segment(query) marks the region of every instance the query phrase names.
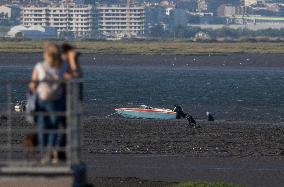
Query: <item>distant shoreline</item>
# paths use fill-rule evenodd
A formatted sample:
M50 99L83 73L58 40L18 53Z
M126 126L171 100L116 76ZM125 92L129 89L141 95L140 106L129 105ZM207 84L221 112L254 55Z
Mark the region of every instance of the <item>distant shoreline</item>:
M107 55L107 54L112 55L213 55L236 54L280 54L284 52L284 43L278 42L261 42L257 43L251 42L217 42L201 43L181 41L78 41L74 42L69 42L77 47L80 52L85 53L89 53ZM41 52L44 41L0 41L0 53L36 53ZM61 41L54 41L58 43L64 43Z

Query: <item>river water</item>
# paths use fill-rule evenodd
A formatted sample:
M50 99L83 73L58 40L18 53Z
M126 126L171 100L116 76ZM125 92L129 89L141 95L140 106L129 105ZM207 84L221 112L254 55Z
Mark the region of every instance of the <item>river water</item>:
M233 65L224 65L225 60L220 59L220 64L215 58L214 65L202 61L199 57L190 56L189 64L185 62L181 63L175 57L170 60L166 57L155 57L155 62L145 63L142 62L143 57L139 57L139 63L135 63L135 57L131 56L118 57L116 56L106 58L102 63L101 57L94 59L96 55L87 55L82 58L85 84L84 87L85 114L103 117L114 112L114 108L118 107L135 106L144 104L156 107L160 107L173 108L174 103L182 105L185 110L190 113L198 119L206 119L205 113L209 111L219 120L255 121L280 122L284 122L284 70L281 66L277 67L257 66L236 66L240 62L233 63L227 58L225 59ZM32 71L33 63L40 59L40 54L28 54L24 55L16 54L10 59L0 57L0 81L13 80L28 80ZM26 85L16 86L15 84L11 89L13 93L12 102L25 99L26 93ZM6 87L2 83L1 88L0 104L7 102L7 96L5 92ZM234 57L234 59L244 59L247 61L254 61L241 56L238 58ZM201 65L195 64L197 58L202 62ZM22 63L23 59L28 62L30 63ZM148 56L145 60L152 58ZM127 60L129 63L122 63ZM130 61L134 61L133 65Z

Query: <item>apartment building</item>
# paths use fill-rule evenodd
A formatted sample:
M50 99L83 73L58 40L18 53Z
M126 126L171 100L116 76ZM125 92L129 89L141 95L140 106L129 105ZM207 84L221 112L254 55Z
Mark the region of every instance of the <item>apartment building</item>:
M145 28L145 6L138 6L134 5L127 7L128 6L111 5L113 6L104 5L100 5L96 7L96 14L98 23L98 27L97 29L100 33L106 37L111 38L124 38L124 37L128 38L139 37L143 36Z
M0 16L1 14L3 18L4 17L8 19L19 19L21 14L21 10L20 10L19 6L13 5L0 5Z
M241 0L241 5L245 6L249 6L253 4L255 4L260 0Z
M86 38L91 37L94 25L93 24L93 7L89 5L62 4L58 5L52 5L41 7L43 6L28 6L24 7L22 13L22 17L23 25L28 27L37 25L45 27L53 27L57 29L58 35L71 34L76 38Z
M200 12L206 12L208 9L208 5L206 0L197 0L197 11Z
M236 15L236 8L235 6L223 4L224 5L219 6L217 10L217 16L222 17L232 17Z

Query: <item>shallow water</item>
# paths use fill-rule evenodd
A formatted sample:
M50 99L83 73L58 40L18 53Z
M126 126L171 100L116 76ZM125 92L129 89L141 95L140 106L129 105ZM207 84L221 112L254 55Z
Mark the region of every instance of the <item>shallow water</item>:
M193 67L189 66L168 65L154 66L150 64L118 64L113 63L107 64L107 62L103 64L92 65L87 63L83 66L85 85L84 89L85 93L85 109L87 115L94 115L102 117L112 113L114 108L128 106L136 106L142 104L154 106L172 108L174 104L179 104L183 106L185 110L189 112L198 119L205 119L205 112L210 111L215 115L216 119L223 120L254 121L263 121L284 122L284 69L280 68L250 67L223 67L197 66ZM20 60L18 64L0 66L0 80L25 80L29 79L32 68L31 64L20 65ZM26 86L12 86L13 95L12 102L25 98L26 92ZM6 102L7 98L3 84L1 88L0 104ZM90 60L90 58L84 58L84 60Z
M96 76L90 76L92 83L88 88L87 97L88 100L96 99L94 102L100 106L105 105L103 108L108 106L115 107L130 105L144 104L171 108L175 104L181 104L185 110L200 118L204 117L206 110L214 113L217 119L234 120L256 120L283 121L284 113L283 109L284 105L284 71L279 70L253 69L228 69L230 68L218 69L205 67L201 68L161 68L141 67L137 68L131 67L118 67L98 68L95 72ZM92 94L92 89L97 94Z

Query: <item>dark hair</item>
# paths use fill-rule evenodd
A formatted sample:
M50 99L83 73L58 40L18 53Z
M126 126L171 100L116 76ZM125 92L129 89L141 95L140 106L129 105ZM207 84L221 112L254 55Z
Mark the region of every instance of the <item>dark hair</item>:
M61 53L64 54L65 54L73 50L76 50L74 49L76 48L71 45L67 43L63 43L61 46ZM81 53L77 52L76 53L76 58L75 56L76 59L74 60L78 61L78 59L81 55Z
M63 43L61 46L61 49L62 53L66 53L75 49L76 48L71 45L67 43Z

